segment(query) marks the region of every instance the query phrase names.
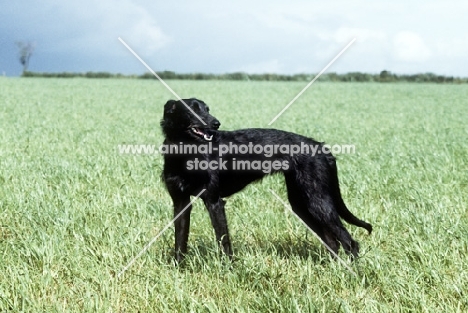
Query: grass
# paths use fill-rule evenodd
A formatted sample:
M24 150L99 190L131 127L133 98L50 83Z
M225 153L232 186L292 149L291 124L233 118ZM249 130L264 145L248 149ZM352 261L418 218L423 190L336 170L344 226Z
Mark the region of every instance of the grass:
M333 261L312 235L269 193L270 188L286 200L282 177L273 176L228 199L227 211L236 259L232 265L219 255L207 213L198 201L193 209L189 256L184 267L176 267L172 261L173 231L168 229L119 280L115 276L172 218L171 201L160 180L161 156L121 156L116 147L122 143L159 144L163 141L159 126L163 105L171 96L158 82L130 80L40 79L3 79L0 85L0 311L23 312L381 312L467 312L468 277L468 213L467 112L468 85L316 83L275 123L274 127L307 135L331 144L355 144L356 154L338 156L343 196L351 211L374 225L374 233L369 237L364 230L349 225L350 232L361 244L362 256L357 262L349 264L358 275L354 276L343 266ZM212 113L220 119L223 129L263 127L304 87L304 83L169 81L170 86L184 97L198 97L210 104Z

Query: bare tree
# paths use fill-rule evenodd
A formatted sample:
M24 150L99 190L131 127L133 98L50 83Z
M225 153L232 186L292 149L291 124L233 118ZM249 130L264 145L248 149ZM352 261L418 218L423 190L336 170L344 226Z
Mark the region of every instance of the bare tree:
M23 67L23 75L27 70L29 65L29 61L34 51L35 47L35 43L29 41L27 42L18 41L16 44L19 50L19 60Z

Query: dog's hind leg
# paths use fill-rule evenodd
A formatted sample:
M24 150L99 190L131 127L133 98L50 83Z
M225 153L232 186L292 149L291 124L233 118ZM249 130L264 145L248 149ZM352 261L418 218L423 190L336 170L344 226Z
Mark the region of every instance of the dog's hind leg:
M322 216L325 230L328 236L340 243L346 253L354 257L358 257L359 251L359 244L355 241L347 230L344 226L340 219L337 211L337 207L335 201L330 197L325 195L322 199L321 208L319 209L315 203L308 209L311 211L321 210L328 213Z
M327 249L331 250L335 253L337 253L339 248L339 243L330 231L325 228L319 219L317 219L315 215L309 212L309 199L305 190L303 190L303 186L299 185L296 180L294 173L290 173L285 175L286 183L288 194L288 199L291 205L293 212L300 218L304 221L309 228L317 234L322 241L327 247Z
M190 214L192 209L192 205L190 203L190 196L181 194L177 196L173 196L174 210L174 218L179 214L185 209L181 216L174 221L175 227L175 252L176 260L179 264L184 258L184 256L187 252L187 247L189 234L190 222Z
M357 257L359 250L359 245L353 239L340 220L335 201L330 193L326 175L317 175L316 172L311 170L309 163L303 171L293 171L286 175L286 183L288 187L288 194L289 200L295 212L322 240L334 253L338 253L339 245L342 245L346 253Z
M313 220L317 220L323 230L322 240L336 253L338 250L340 243L347 255L352 255L353 257L357 257L359 252L359 244L352 238L350 234L344 226L339 217L335 203L332 198L327 195L322 193L322 191L319 191L311 196L308 205L308 211L312 217Z
M218 197L208 195L206 196L201 196L209 213L212 225L215 231L216 239L218 243L222 248L225 254L232 258L233 253L230 238L229 236L227 220L225 212L225 201Z

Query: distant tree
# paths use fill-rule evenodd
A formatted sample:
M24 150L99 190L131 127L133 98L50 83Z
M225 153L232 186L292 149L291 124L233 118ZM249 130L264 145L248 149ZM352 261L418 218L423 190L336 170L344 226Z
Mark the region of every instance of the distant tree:
M394 74L393 75L390 71L384 70L380 72L379 79L380 82L393 82L398 81L398 76Z
M19 50L19 60L23 67L23 74L28 71L29 62L35 48L35 43L29 41L27 42L18 41L16 44Z

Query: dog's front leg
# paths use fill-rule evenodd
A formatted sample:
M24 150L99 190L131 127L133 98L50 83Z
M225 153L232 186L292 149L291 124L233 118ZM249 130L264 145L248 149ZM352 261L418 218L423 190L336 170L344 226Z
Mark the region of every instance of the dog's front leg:
M179 264L184 258L184 256L187 252L187 247L189 234L190 222L190 214L192 209L192 205L190 203L190 196L180 196L180 198L173 198L174 206L174 217L176 217L181 211L185 209L184 213L178 218L174 221L175 227L175 252L176 260Z
M227 220L225 212L225 201L218 197L217 198L213 197L211 198L208 196L203 199L207 209L209 213L212 224L215 231L217 241L223 249L224 253L232 259L233 252L229 236L228 229Z

